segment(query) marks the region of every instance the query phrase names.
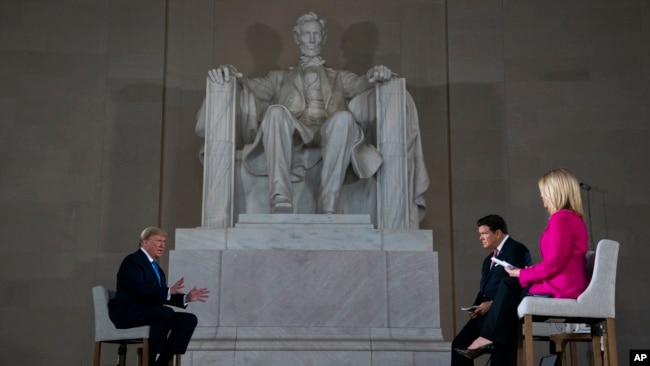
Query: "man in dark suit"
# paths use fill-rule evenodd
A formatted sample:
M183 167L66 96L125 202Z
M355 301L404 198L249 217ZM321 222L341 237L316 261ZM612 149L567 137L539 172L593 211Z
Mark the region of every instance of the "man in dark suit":
M474 308L468 311L469 321L458 334L452 342L452 349L465 349L479 336L484 323L485 316L490 309L498 287L502 280L509 276L502 266L493 263L491 259L494 256L519 268L523 268L532 264L530 252L525 245L509 237L506 221L501 217L493 214L480 218L477 222L479 235L483 248L490 251L483 262L479 291L473 303ZM506 347L494 348L492 358L492 364L501 366L516 363L516 344ZM452 351L452 366L473 366L474 362L457 352Z
M140 235L140 248L135 252L125 257L117 274L116 296L109 304L109 316L117 328L127 328L147 325L151 327L149 341L150 350L149 355L149 366L167 366L174 354L184 354L191 337L197 324L197 318L194 314L182 312L176 312L166 305L186 308L188 303L194 301L204 302L210 292L205 288L199 288L193 287L186 295L182 291L184 284L184 278L179 279L172 287L167 287L166 277L162 269L158 267L156 261L164 252L167 234L164 230L156 227L147 227Z

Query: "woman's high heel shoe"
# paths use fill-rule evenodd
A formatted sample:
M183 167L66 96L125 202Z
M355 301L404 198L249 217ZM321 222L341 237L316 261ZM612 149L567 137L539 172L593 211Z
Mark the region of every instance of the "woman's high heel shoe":
M470 359L475 359L484 354L492 353L493 349L493 344L488 344L481 347L473 349L464 349L454 348L455 351L464 356Z

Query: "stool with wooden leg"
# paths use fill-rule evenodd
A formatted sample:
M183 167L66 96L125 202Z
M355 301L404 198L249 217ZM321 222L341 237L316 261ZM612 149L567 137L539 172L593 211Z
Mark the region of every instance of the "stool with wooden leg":
M180 354L176 354L174 358L169 362L169 366L181 366L181 356ZM137 349L138 362L138 366L147 366L147 365L143 363L143 348L141 347Z
M553 334L549 336L549 340L555 344L556 352L561 352L562 366L567 366L566 352L567 344L569 345L571 359L570 366L578 366L576 342L585 342L592 343L594 366L602 366L601 345L601 335L592 335L588 333L559 333L557 334Z
M615 285L619 243L611 240L601 240L597 246L595 254L592 252L588 253L587 262L587 272L593 275L587 288L577 299L558 299L527 296L521 302L518 307L518 315L523 321L524 332L523 337L519 337L518 352L520 352L518 360L523 363L522 350L525 354L525 366L534 366L533 346L532 322L583 323L589 325L591 329L589 336L595 346L596 342L593 338L601 339L597 332L603 324L605 335L605 352L608 366L618 366L615 331ZM594 360L601 360L600 354ZM594 352L599 352L599 344Z
M128 344L142 344L145 350L142 362L146 365L148 361L148 341L150 326L145 326L123 329L117 329L110 319L108 313L108 301L115 296L115 291L109 290L102 286L95 286L92 290L93 295L95 322L95 332L94 357L93 366L100 366L102 343L109 343L118 344L120 348L118 356L120 366L125 365L126 348Z

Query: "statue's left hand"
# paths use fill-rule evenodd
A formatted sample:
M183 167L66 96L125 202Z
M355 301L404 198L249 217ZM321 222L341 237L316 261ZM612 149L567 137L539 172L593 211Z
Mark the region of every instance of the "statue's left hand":
M366 74L367 80L371 83L378 82L388 81L391 77L396 76L388 67L381 65L371 67Z
M229 81L231 76L237 78L243 77L243 74L238 71L233 65L220 65L218 68L209 70L208 75L211 80L219 84L223 84Z

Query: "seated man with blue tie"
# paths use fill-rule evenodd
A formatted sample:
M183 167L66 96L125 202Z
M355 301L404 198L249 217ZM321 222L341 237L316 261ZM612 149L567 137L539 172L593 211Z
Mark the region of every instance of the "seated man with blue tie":
M184 354L197 324L197 318L194 314L175 311L166 305L186 308L189 302L198 301L204 302L209 292L207 288L192 288L186 295L182 291L184 284L184 278L179 279L172 287L167 287L166 277L162 269L155 262L164 252L167 234L164 230L156 227L147 227L140 235L140 248L135 252L125 257L117 273L116 297L109 302L109 316L117 328L127 328L150 325L149 349L149 366L167 366L174 354Z
M471 309L467 312L470 319L452 342L452 349L465 349L481 334L486 314L490 310L498 288L501 281L509 276L502 266L494 263L490 258L495 257L519 268L523 268L532 264L531 256L527 247L509 236L506 222L501 216L493 214L483 217L477 221L479 236L483 248L490 251L483 261L479 291ZM507 366L516 364L516 343L492 350L492 365ZM467 357L454 350L452 354L451 366L470 366L474 365L473 359Z

